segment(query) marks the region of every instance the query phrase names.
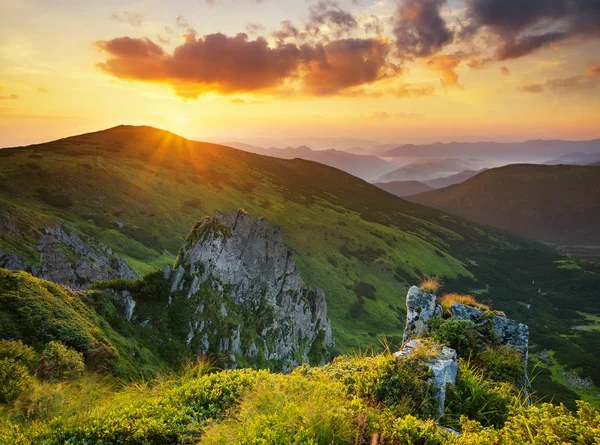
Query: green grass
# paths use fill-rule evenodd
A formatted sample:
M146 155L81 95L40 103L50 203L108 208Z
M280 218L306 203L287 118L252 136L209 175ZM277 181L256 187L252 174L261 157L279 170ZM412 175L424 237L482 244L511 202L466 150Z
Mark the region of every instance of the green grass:
M22 254L31 264L37 261L36 245L42 228L57 224L68 225L108 245L140 273L150 272L174 261L177 251L196 222L218 210L226 212L243 207L253 217L267 217L271 224L281 225L285 243L296 251L296 260L306 285L321 287L325 292L338 353L358 348L378 347L377 334L385 334L397 348L400 344L405 322L405 297L407 288L427 276L441 276L445 292L469 293L485 288L479 299L505 311L508 316L531 325L531 343L543 346L558 341L557 360L600 382L600 365L593 360L599 332L573 333L571 327L583 319L573 308L592 313L597 311L597 292L600 275L598 266L562 256L532 242L396 198L363 181L335 169L308 161L274 159L209 144L189 142L169 133L147 128L121 127L106 131L19 149L4 149L0 174L0 225L12 230L0 230L0 250ZM374 286L376 299L364 298L357 318L349 310L358 302L354 285L363 282ZM51 196L65 196L73 203L67 208L55 206L40 198L39 187L45 187ZM31 154L45 156L34 161L42 168L31 170ZM531 311L519 305L517 301L532 302Z

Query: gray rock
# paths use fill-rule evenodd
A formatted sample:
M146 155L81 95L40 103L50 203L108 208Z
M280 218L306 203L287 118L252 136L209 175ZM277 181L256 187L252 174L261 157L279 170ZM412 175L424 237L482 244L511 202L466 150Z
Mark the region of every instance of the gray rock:
M133 279L137 276L136 272L124 261L117 257L110 248L88 236L78 233L73 229L66 229L60 226L44 228L44 234L39 239L36 247L39 254L40 266L27 264L24 260L14 253L6 254L0 254L0 266L13 270L22 270L27 271L38 277L74 288L85 288L94 282L119 278Z
M163 278L168 279L170 278L172 271L172 267L167 265L165 266L164 266L162 270L162 274Z
M116 302L124 317L130 322L132 321L136 304L136 302L133 297L129 292L125 290L121 291L110 290L105 291L113 295Z
M512 347L521 353L524 363L526 367L528 356L528 349L529 329L527 325L493 313L489 313L457 303L455 303L450 309L453 319L472 321L477 324L487 322L491 322L492 326L492 331L496 337L498 343Z
M432 378L431 383L432 393L437 403L437 409L435 417L437 419L441 418L444 412L446 395L446 385L449 384L455 385L458 371L457 354L454 350L445 346L433 345L440 349L439 354L426 364L432 371ZM415 349L421 346L428 347L422 340L414 339L404 344L401 350L394 354L396 358L409 358Z
M321 364L327 357L333 341L324 292L319 289L309 289L303 284L291 250L284 245L280 227L270 227L265 219L254 220L243 211L235 211L227 216L217 213L214 217L203 219L192 231L180 252L171 283L171 290L189 301L190 309L189 313L192 331L189 337L192 347L202 354L219 353L230 357L229 367L237 367L237 357L243 357L245 362L256 363L266 360L278 364L285 372L317 355ZM235 326L231 320L244 320ZM206 328L202 336L198 325Z
M418 337L427 334L430 330L428 323L427 323L430 318L435 316L442 317L442 307L435 295L426 293L420 290L416 285L409 289L406 299L407 315L406 327L404 333L404 341Z

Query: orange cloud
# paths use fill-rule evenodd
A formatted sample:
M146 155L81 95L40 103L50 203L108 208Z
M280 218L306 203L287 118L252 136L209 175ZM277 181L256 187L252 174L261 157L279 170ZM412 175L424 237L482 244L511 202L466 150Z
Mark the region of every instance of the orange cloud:
M241 33L232 38L221 33L208 35L198 38L194 33L187 35L184 43L169 53L147 38L121 37L96 43L99 49L109 56L106 61L97 65L105 72L123 80L163 83L172 86L180 97L194 99L206 92L215 92L226 95L238 93L259 92L273 93L291 81L297 83L303 93L316 96L342 93L347 89L369 84L397 73L399 69L388 61L389 45L386 41L378 39L342 39L323 44L305 44L279 43L272 48L264 38L249 40L247 35Z
M443 87L454 87L463 89L463 86L458 82L459 76L456 71L462 60L462 56L459 54L450 55L445 54L433 56L426 60L427 66L432 70L440 74L440 80Z

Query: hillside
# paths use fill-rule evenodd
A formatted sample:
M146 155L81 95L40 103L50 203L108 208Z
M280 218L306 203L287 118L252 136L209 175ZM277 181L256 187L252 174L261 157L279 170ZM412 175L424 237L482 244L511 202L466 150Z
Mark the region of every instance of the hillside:
M508 316L530 324L533 351L552 350L552 361L544 362L549 374L536 380L539 389L551 394L566 391L563 368L575 370L600 386L600 364L595 353L600 336L596 329L573 331L572 327L590 324L586 314L596 314L600 271L596 265L578 262L511 235L399 199L359 179L330 167L304 160L286 160L257 155L217 145L194 142L150 127L122 127L27 147L0 150L0 247L6 258L16 254L32 269L41 267L39 241L50 228L59 225L82 240L93 239L103 251L121 258L140 274L173 264L177 252L194 223L218 210L224 213L240 208L281 227L285 244L292 248L303 280L309 286L323 288L338 352L380 345L377 336L384 333L394 346L401 344L405 313L403 296L408 286L426 275L440 275L449 290L477 293L484 301L506 309ZM82 256L68 245L59 243L52 253L68 264L78 264ZM586 389L574 388L584 395Z
M545 165L560 165L564 164L569 165L586 165L595 163L600 160L600 153L583 153L578 152L574 153L569 153L558 158L550 161L544 162Z
M230 146L249 152L284 159L301 159L313 161L339 169L365 180L369 181L377 178L382 175L395 169L396 165L365 152L359 154L347 151L341 151L333 149L325 150L313 150L305 146L281 148L263 148L241 143L234 143Z
M512 165L487 171L461 184L412 197L411 200L483 223L503 228L530 238L559 245L569 251L581 254L598 255L600 243L600 176L594 167L564 166Z
M421 193L435 189L427 185L418 181L394 181L387 183L375 183L374 185L382 189L399 197L404 197Z
M456 174L449 176L426 181L423 182L434 189L443 188L452 185L461 183L488 169L483 169L481 170L466 170Z

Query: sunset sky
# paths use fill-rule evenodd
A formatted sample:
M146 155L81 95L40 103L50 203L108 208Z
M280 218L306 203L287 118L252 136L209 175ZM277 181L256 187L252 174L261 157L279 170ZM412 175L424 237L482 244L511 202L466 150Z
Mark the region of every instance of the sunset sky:
M425 142L457 140L521 140L533 138L600 139L600 2L593 0L175 0L101 1L61 0L15 0L0 3L0 147L27 144L123 124L150 124L198 140L240 140L258 137L281 139L288 137L351 137L383 142Z

